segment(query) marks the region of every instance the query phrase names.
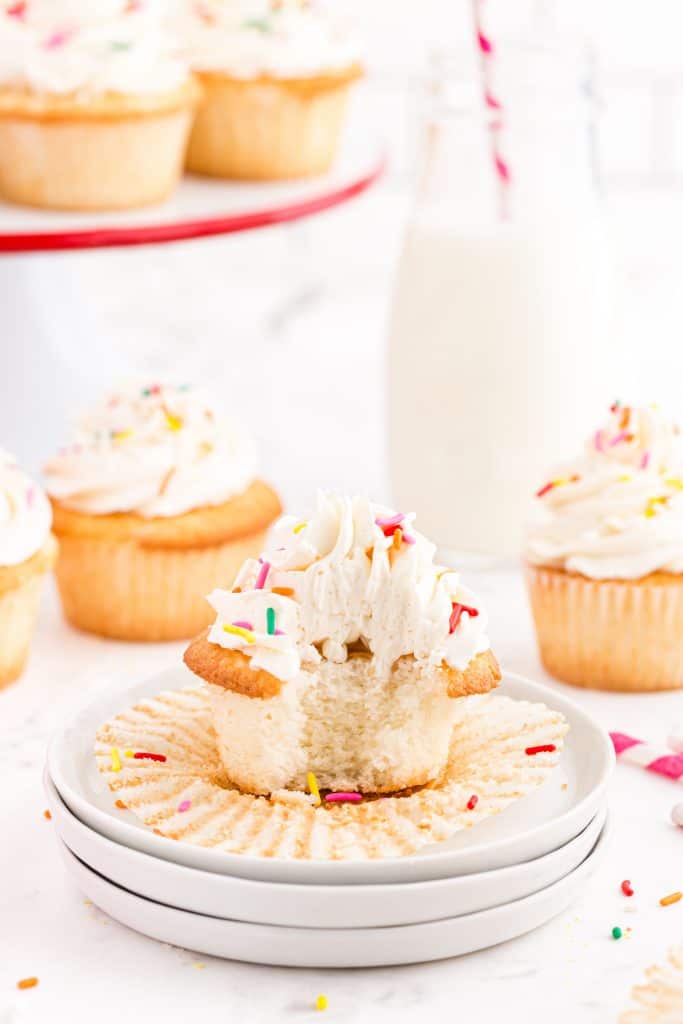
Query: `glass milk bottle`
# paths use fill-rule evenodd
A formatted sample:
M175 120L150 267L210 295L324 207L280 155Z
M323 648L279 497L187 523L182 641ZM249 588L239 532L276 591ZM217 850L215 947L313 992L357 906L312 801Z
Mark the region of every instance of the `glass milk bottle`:
M531 497L552 464L573 453L619 387L617 357L611 324L610 269L602 211L595 181L589 92L582 81L578 56L546 48L517 46L498 62L497 95L506 96L502 111L483 103L475 74L457 80L448 61L438 61L430 82L416 200L395 284L388 347L388 435L390 480L396 507L417 512L421 529L438 543L443 557L484 556L497 561L519 557Z

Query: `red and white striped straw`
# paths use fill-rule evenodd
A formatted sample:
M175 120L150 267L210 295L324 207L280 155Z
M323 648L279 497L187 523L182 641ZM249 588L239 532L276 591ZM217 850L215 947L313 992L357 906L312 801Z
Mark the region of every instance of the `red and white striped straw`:
M656 746L626 734L615 732L609 732L616 754L620 760L637 765L650 771L676 781L683 781L683 754L673 753L665 748Z
M500 218L506 218L509 212L509 189L511 180L510 167L501 150L501 136L504 121L502 100L494 94L492 78L494 55L494 46L491 36L484 30L482 16L483 0L472 0L472 9L477 48L480 55L481 77L485 104L490 113L489 132L490 130L492 160L499 188L500 208Z

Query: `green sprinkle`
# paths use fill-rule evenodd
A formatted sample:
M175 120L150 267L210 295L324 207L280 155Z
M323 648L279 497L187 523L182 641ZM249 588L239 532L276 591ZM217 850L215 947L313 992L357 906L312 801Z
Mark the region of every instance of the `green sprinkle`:
M275 631L275 611L273 607L268 607L266 612L267 620L267 635L274 635Z
M618 940L622 937L622 929L617 926L613 927L611 932L613 939Z
M117 41L113 41L111 44L111 49L118 52L122 52L128 50L131 46L131 42Z
M264 18L251 18L246 20L242 23L244 28L251 28L259 31L263 33L269 33L273 30L271 24Z

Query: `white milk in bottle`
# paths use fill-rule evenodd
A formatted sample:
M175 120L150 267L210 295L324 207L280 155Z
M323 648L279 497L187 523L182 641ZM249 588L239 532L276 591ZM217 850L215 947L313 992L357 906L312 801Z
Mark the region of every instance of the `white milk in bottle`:
M462 90L442 92L430 112L418 199L408 230L394 290L388 349L388 442L393 499L399 508L416 511L422 528L446 552L506 559L518 556L530 498L548 467L573 450L616 387L614 341L612 337L609 262L602 213L594 185L589 131L578 90L536 91L527 77L532 57L540 58L542 76L560 74L544 54L525 54L523 80L514 82L500 143L510 167L510 182L504 188L491 163L490 117L472 97L463 105Z

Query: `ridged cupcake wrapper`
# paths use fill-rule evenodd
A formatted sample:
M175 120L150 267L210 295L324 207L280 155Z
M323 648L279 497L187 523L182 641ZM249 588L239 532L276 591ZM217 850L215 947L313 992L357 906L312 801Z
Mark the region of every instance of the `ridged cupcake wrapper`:
M0 594L0 689L17 679L23 671L29 652L38 612L45 574L39 574L33 576L16 587Z
M259 532L240 539L209 547L186 549L157 549L144 547L135 542L63 536L60 540L60 554L56 570L57 581L65 614L70 623L80 629L107 637L135 641L160 641L190 638L205 629L216 617L205 597L216 587L230 587L243 561L263 549L266 533Z
M683 946L670 949L667 962L649 967L645 972L645 983L634 987L630 997L637 1007L625 1011L619 1018L619 1024L674 1024L679 1021L683 1021Z
M683 577L655 578L631 581L593 580L559 571L528 566L526 576L541 656L545 668L558 679L582 687L623 691L658 691L683 687Z
M81 210L101 210L135 207L161 201L169 195L180 179L192 115L188 108L146 116L106 120L43 120L0 115L0 194L10 201L38 207Z
M234 82L226 78L209 76L202 79L205 95L191 133L186 163L189 171L212 176L251 180L271 180L301 177L326 172L335 157L347 103L349 84L343 83L334 88L302 95L276 82Z
M231 853L304 859L316 858L350 860L409 855L427 844L439 842L496 814L544 782L557 765L568 726L562 715L542 705L496 696L465 698L453 733L448 768L439 781L409 795L369 799L359 804L338 804L315 807L309 794L282 791L267 797L252 796L230 787L219 758L207 687L162 692L119 715L98 730L95 748L96 761L117 801L157 833L168 838ZM163 763L126 756L126 751L160 753L167 759ZM552 744L556 749L528 755L526 747ZM473 810L466 807L472 795L478 798Z

